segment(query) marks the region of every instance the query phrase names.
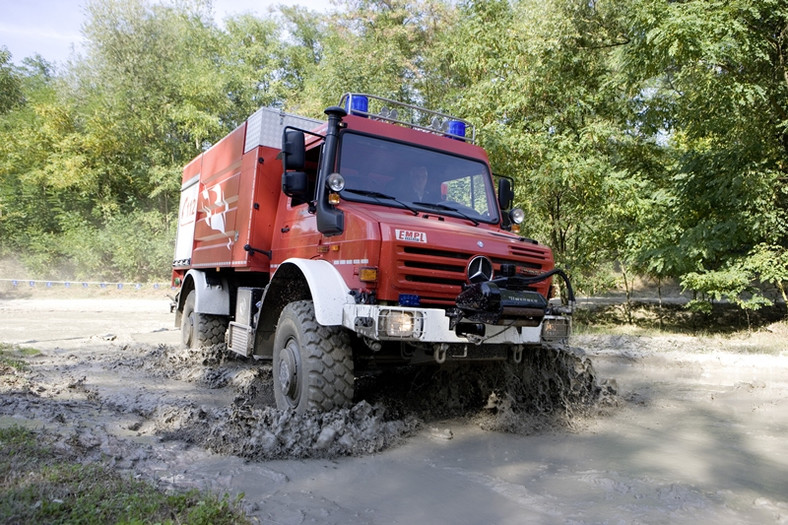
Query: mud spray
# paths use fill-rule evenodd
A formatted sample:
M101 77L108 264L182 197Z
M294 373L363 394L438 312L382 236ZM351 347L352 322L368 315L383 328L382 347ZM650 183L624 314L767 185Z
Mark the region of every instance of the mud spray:
M452 418L468 419L487 430L527 434L551 428L571 428L586 416L614 403L615 391L611 386L599 383L591 363L582 350L573 348L546 347L524 355L523 363L484 363L395 369L373 377L358 377L355 404L348 408L299 415L275 409L272 397L272 379L270 365L257 365L254 372L233 373L226 366L220 346L196 352L169 349L158 359L166 360L172 375L181 379L204 381L217 386L231 384L237 393L230 407L210 410L200 407L167 408L152 415L158 434L167 439L185 440L223 454L231 454L250 459L328 457L376 453L398 443L425 425Z
M610 405L616 394L610 386L599 383L590 361L580 349L548 347L524 354L522 364L498 362L398 369L358 379L354 405L324 413L295 414L274 408L271 365L228 355L221 345L196 351L167 346L134 344L91 352L76 351L26 373L14 371L13 378L5 377L0 415L35 414L35 420L53 423L76 422L65 441L106 454L115 450L113 432L101 430L118 424L139 436L156 436L162 441L202 446L214 452L255 460L282 458L320 458L373 454L397 444L426 425L439 425L442 420L461 418L488 430L526 434L553 428L571 429L586 416ZM98 412L95 423L82 419ZM111 453L124 463L123 453Z

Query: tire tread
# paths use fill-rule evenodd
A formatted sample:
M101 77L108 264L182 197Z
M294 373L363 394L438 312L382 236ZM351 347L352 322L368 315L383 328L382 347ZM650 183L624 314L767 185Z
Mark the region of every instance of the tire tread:
M303 341L307 351L305 367L307 371L308 407L324 411L345 407L352 402L354 390L354 372L352 352L348 332L341 327L330 327L319 325L315 318L314 305L312 301L297 301L286 306L281 316L292 314L300 325L305 340Z

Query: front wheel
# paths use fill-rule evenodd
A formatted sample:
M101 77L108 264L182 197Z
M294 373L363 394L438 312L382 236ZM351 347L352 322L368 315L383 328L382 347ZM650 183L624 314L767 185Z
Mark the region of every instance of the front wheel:
M352 402L354 387L354 376L352 352L348 334L342 327L328 327L317 324L315 317L313 301L298 301L286 305L280 316L274 340L273 361L274 394L278 408L284 410L291 409L301 414L311 409L326 411L347 406Z

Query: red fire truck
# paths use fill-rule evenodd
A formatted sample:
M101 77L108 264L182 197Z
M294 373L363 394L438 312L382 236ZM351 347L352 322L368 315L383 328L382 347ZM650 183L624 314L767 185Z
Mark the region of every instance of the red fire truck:
M273 361L274 394L279 408L300 411L346 406L353 398L355 377L367 370L410 364L507 360L519 363L525 351L568 339L574 300L568 278L556 268L550 248L514 233L524 214L512 208L514 193L511 179L492 176L485 150L474 144L475 130L467 121L431 110L370 95L344 94L338 106L326 108L327 121L312 120L265 107L184 168L172 282L180 288L173 306L185 345L192 347L225 343L230 352ZM563 278L565 300L550 298L553 276Z

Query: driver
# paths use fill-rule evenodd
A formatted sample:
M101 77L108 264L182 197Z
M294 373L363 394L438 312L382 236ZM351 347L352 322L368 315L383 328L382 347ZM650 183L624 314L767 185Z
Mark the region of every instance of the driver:
M414 202L424 201L425 195L425 191L428 179L428 172L426 167L422 166L415 166L410 169L409 174L409 179L411 188L411 192L408 199Z

